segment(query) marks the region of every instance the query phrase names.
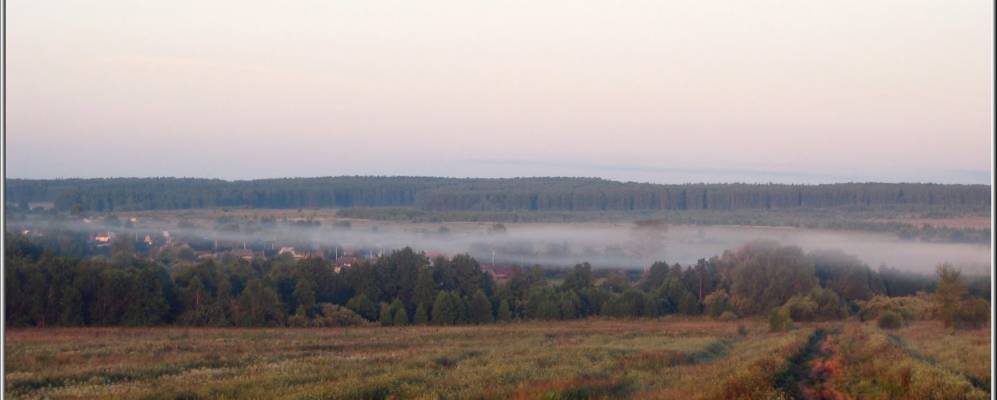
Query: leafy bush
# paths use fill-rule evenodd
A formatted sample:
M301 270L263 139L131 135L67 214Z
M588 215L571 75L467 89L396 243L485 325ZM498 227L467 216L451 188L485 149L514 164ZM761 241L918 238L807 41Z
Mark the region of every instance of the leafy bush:
M368 320L375 320L378 316L378 308L365 294L361 294L347 301L346 307L360 315Z
M787 301L782 307L793 321L813 321L816 317L817 309L818 305L807 296L794 296Z
M712 317L717 318L721 317L726 312L730 311L734 308L730 304L729 294L722 289L718 289L705 297L704 302L706 309Z
M817 305L815 318L819 320L836 320L844 318L848 316L847 308L837 293L831 290L818 287L812 290L808 297L812 301Z
M288 318L288 325L292 327L307 327L310 325L310 321L308 320L307 316L299 314L295 314Z
M769 328L771 332L784 332L790 330L792 327L792 320L789 314L789 310L784 307L780 307L772 312L769 317Z
M905 320L901 315L896 312L892 311L885 311L880 314L877 322L879 327L883 329L897 329L901 327L905 324Z
M726 311L720 315L718 319L722 321L731 321L739 319L738 315L731 311Z
M985 300L977 298L964 300L960 304L955 314L954 323L954 327L962 329L974 329L986 325L989 317L990 306Z
M333 304L324 303L320 305L321 315L316 318L313 324L320 327L338 327L364 325L368 323L368 321L355 312L347 308Z
M833 320L842 319L848 315L845 305L836 293L828 289L818 288L814 288L811 292L805 295L801 295L793 296L781 307L786 309L793 321Z
M890 297L878 295L865 302L859 302L859 319L863 321L877 320L882 312L891 311L897 313L907 322L932 318L934 313L934 306L928 295L920 294L916 296L894 297Z

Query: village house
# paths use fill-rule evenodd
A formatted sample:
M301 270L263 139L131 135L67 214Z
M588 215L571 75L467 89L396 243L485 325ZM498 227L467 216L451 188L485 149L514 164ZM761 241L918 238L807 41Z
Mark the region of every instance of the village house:
M230 254L243 260L250 261L254 258L255 254L251 249L243 248L241 249L235 249L230 251Z
M113 239L113 234L109 232L105 233L102 233L96 234L93 238L94 241L98 243L98 245L103 244L109 244Z
M338 273L345 269L351 268L353 266L359 261L356 257L350 256L341 256L336 259L333 264L334 266L334 272Z
M424 253L424 254L427 258L429 260L430 266L435 266L435 259L441 257L446 258L446 254L442 252L436 251L429 251Z
M508 280L512 276L513 267L509 265L481 264L481 269L488 274L497 282Z
M278 256L281 256L287 254L291 256L296 259L301 259L305 257L305 254L301 254L297 252L296 252L294 247L285 246L280 248L278 252Z

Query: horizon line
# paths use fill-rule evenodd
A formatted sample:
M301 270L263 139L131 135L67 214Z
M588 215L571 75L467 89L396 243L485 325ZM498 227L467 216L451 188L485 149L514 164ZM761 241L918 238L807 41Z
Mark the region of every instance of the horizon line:
M424 175L380 175L376 174L364 175L348 175L285 176L231 179L216 177L194 176L112 176L90 177L60 177L28 178L4 176L5 183L9 180L34 181L105 180L144 179L187 179L220 181L229 183L273 180L347 178L387 179L398 178L444 179L463 180L504 180L527 179L588 179L625 184L668 185L773 185L796 186L810 186L856 184L911 184L961 186L992 186L991 183L944 182L928 181L896 181L846 180L816 183L810 182L793 182L759 181L755 182L743 181L718 181L714 182L696 181L661 183L657 182L613 179L595 176L570 176L542 175L499 177Z

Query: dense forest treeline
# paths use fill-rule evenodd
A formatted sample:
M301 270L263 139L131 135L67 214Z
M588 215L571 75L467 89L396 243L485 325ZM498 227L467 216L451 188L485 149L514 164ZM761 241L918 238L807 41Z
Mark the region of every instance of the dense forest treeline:
M600 316L625 318L704 314L723 319L770 314L773 321L838 319L856 314L868 320L887 310L906 319L924 318L924 308L917 310L890 299L936 290L936 279L890 269L872 270L857 259L840 252L808 252L770 242L756 242L686 266L655 262L635 282L619 271L595 270L586 263L567 270L512 267L510 274L498 283L472 256L460 255L431 259L408 248L338 271L324 258L295 259L291 257L164 262L137 255L127 239L114 242L110 256L76 258L61 256L24 236L8 232L6 242L6 323L10 326L146 326L168 324L203 326L340 326L378 321L385 325L430 324L447 325L528 319L557 320ZM967 282L946 266L946 306L953 323L977 325L988 318L989 278L980 277Z
M690 184L668 185L611 181L597 178L519 178L497 179L414 177L352 177L295 178L237 181L185 178L128 178L40 180L10 179L6 180L9 203L22 204L51 201L62 210L112 211L220 207L284 208L408 207L434 211L470 210L475 211L606 211L775 209L849 207L921 207L988 212L991 199L991 188L986 185L953 185L910 183L849 183L814 185L764 184Z

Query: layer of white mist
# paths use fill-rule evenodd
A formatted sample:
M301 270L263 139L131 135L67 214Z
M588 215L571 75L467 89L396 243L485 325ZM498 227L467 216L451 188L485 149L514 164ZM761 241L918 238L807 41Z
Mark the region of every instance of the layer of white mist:
M514 263L524 265L567 266L588 261L597 267L618 268L643 268L656 261L690 264L756 240L773 240L783 244L799 246L805 251L837 249L856 256L873 268L884 265L913 272L931 274L937 264L948 262L960 267L967 275L989 274L991 246L982 244L939 243L904 240L891 234L782 227L673 225L639 229L628 223L579 223L569 224L539 223L505 224L506 232L494 234L491 223L404 223L354 220L349 228L335 228L328 223L317 228L295 228L285 224L269 228L245 223L238 232L202 228L178 229L173 221L147 222L130 229L75 222L59 224L65 228L93 232L107 230L134 234L170 230L175 238L196 237L237 244L241 242L254 246L302 245L315 249L335 247L357 250L360 255L389 251L407 246L428 253L458 254L469 253L484 263Z

